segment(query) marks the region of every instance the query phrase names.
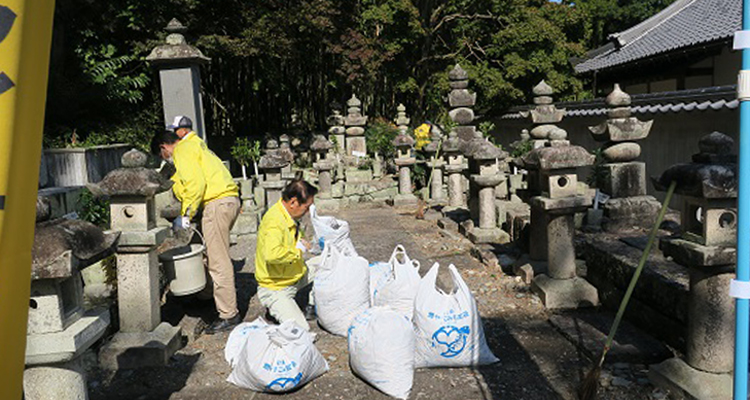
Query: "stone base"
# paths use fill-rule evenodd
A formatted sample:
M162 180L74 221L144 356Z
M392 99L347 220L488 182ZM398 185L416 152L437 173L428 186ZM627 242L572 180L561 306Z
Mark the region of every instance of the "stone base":
M341 201L338 199L325 199L316 197L314 202L318 211L321 212L337 212L341 207Z
M394 207L409 206L416 205L418 202L418 198L412 194L399 194L393 197L392 203Z
M599 302L597 289L583 278L576 277L576 278L560 280L551 278L544 274L536 276L532 282L532 289L541 299L546 308L551 309L571 309L597 306Z
M170 358L182 345L181 328L162 322L151 332L126 333L122 332L116 333L110 342L103 346L100 352L100 362L103 368L114 370L119 369L131 369L145 367L162 367L167 365Z
M238 216L231 230L230 234L237 235L245 235L250 234L257 233L257 230L259 222L257 211L253 210L251 211L242 211Z
M635 228L648 229L652 228L662 205L652 196L639 196L637 197L615 198L611 199L603 205L604 217L602 223L602 228L608 232L616 232Z
M437 223L440 228L453 232L457 233L459 229L459 227L458 223L450 218L444 217L439 219Z
M661 363L650 367L648 377L652 384L668 392L676 398L683 398L701 400L715 400L732 398L733 388L733 379L731 373L721 374L714 374L696 370L679 358L672 358Z
M492 228L486 229L475 227L469 231L467 236L472 242L476 244L483 243L508 243L510 240L510 236L505 232L499 228Z
M26 365L50 364L70 361L77 357L94 344L103 335L110 323L109 310L92 310L63 331L51 333L27 335L26 352L25 361Z
M84 370L79 359L71 361L71 362L27 368L24 372L23 379L23 383L24 399L29 400L65 399L68 400L84 400L88 399L88 392Z

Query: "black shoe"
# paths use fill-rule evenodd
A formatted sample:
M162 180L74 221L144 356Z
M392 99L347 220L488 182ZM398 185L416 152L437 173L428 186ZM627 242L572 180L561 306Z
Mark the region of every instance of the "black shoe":
M213 322L205 329L204 333L209 335L217 333L231 330L241 322L240 316L238 315L228 319L223 319L219 318Z
M310 321L316 320L317 317L315 307L314 305L307 305L304 312L305 320Z

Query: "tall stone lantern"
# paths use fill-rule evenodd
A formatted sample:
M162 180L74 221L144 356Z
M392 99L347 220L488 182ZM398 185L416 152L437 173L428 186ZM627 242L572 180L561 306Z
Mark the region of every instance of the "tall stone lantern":
M687 332L685 358L674 357L650 368L649 377L653 384L674 393L687 393L689 398L706 399L729 399L732 394L732 375L734 354L735 301L729 294L731 281L735 273L738 181L736 156L732 154L734 143L730 137L717 131L702 138L699 143L700 153L693 156L693 163L675 165L666 170L659 179L652 180L657 190L665 191L672 181L678 182L674 193L681 194L683 199L682 222L683 233L681 238L669 238L660 240L660 247L665 256L671 256L676 263L689 267L689 288Z
M596 288L584 279L577 276L574 242L575 231L574 214L587 209L594 201L591 191L578 192L576 168L593 164L595 157L579 146L563 145L559 146L537 148L519 160L525 168L536 171L539 177L541 194L531 198L531 248L543 251L548 266L546 274L537 275L532 282L532 290L538 294L548 309L567 309L598 305L598 293ZM542 256L531 253L532 259L539 260Z
M331 198L332 180L331 172L334 167L334 161L331 156L330 153L333 148L333 144L322 135L318 135L315 140L311 145L311 149L314 154L315 160L312 167L318 172L318 178L319 192L318 197L322 199L327 199Z
M444 158L445 162L444 170L448 176L448 188L449 200L448 207L443 209L444 213L466 208L466 200L464 195L463 172L466 168L463 154L461 150L461 142L456 131L452 130L449 134L448 138L443 145Z
M112 171L98 184L88 185L95 196L106 196L110 198L111 229L121 232L117 253L117 287L120 330L102 349L100 353L102 364L110 368L135 368L151 366L164 366L181 344L181 329L161 321L159 278L159 265L156 249L168 235L169 228L156 226L154 199L155 194L168 190L172 183L154 170L145 168L147 155L137 150L131 150L122 157L123 168Z
M507 235L497 225L497 219L495 203L495 187L506 180L506 175L500 171L500 162L504 162L508 154L485 140L478 137L468 143L464 153L470 156L470 177L472 185L476 188L472 193L476 192L478 196L478 201L475 206L477 210L471 210L473 215L476 215L479 225L474 227L467 233L470 240L475 243L495 243L507 240Z
M193 122L193 128L202 139L207 142L207 137L204 124L204 115L200 87L200 66L209 62L210 58L203 55L199 49L187 44L184 35L187 31L186 27L176 19L172 19L165 29L169 34L166 39L166 44L155 47L146 59L159 71L164 115L165 126L171 124L175 116L182 115L188 116Z
M362 114L362 102L353 94L351 98L346 103L348 107L345 119L346 131L346 148L347 156L359 158L364 158L367 154L367 148L364 133L368 117Z
M410 169L416 162L413 152L413 148L415 141L412 137L406 134L405 130L402 130L394 139L392 142L397 151L397 156L395 162L399 169L399 194L395 196L393 202L395 206L409 205L417 203L417 199L412 192L412 185L410 173Z

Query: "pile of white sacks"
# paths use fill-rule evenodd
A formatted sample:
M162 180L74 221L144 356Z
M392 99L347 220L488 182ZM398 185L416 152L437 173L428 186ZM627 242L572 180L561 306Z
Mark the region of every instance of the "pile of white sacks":
M331 217L318 216L313 206L311 215L317 241L322 249L321 259L314 281L314 296L319 325L330 333L347 337L351 368L355 374L376 388L393 397L406 399L411 391L415 369L434 367L465 367L490 364L499 361L487 346L481 321L473 295L454 265L448 266L455 289L447 294L435 286L440 265L436 262L422 278L419 274L420 263L410 259L402 245L396 246L388 262L371 263L357 254L350 240L348 223ZM268 392L287 392L298 388L326 372L329 366L313 343L313 335L291 322L271 326L261 319L239 326L231 333L224 353L233 370L228 380L241 387Z

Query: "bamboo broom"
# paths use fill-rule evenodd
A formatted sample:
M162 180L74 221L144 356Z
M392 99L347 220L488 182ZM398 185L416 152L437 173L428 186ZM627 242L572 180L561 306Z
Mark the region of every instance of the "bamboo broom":
M595 400L597 396L601 371L605 358L610 348L626 308L640 275L647 260L660 225L666 213L667 208L676 187L676 181L672 181L667 191L666 196L658 216L650 233L647 244L621 303L605 343L598 362L588 373L581 383L578 389L578 395L581 400Z

